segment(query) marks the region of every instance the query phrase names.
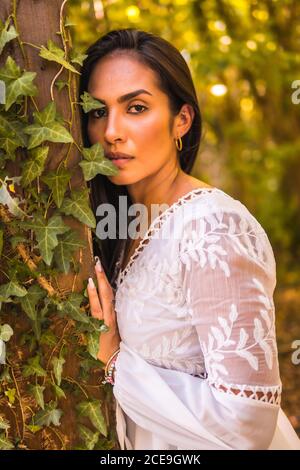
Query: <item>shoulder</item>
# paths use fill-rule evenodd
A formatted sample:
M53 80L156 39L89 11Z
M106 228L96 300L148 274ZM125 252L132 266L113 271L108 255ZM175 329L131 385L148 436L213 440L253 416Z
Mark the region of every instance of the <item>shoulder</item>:
M185 259L187 254L190 259L198 260L202 263L208 257L215 266L215 260L223 254L229 255L232 259L242 257L261 265L267 270L271 269L273 273L276 268L274 254L268 237L262 225L242 202L218 188L214 188L193 193L192 199L178 208L174 218L174 229L178 243L178 248L181 259Z
M216 187L203 187L196 188L188 193L178 201L172 215L177 224L184 231L188 230L193 224L197 223L203 226L203 222L207 222L214 227L216 221L222 224L224 220L232 224L233 221L244 224L246 223L251 224L253 229L263 232L263 228L256 218L240 200L236 199L224 191Z

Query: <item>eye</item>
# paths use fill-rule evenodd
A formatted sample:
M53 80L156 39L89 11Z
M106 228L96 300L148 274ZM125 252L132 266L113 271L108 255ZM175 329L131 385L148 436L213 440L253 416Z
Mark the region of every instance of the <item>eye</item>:
M93 118L98 119L102 117L103 117L102 111L103 113L103 108L99 109L98 109L91 111L90 116ZM99 116L96 115L96 113L99 113Z
M140 114L140 113L145 111L147 108L146 106L138 104L134 104L136 105L132 105L128 108L131 109L132 107L139 108L145 108L139 112L135 113L130 113L133 114Z
M91 111L90 116L95 119L99 119L103 117L105 108L104 107L102 108ZM146 107L146 106L139 104L130 105L128 109L134 108L138 109L138 112L130 112L130 114L140 114L149 108ZM98 115L96 114L97 112L98 114Z

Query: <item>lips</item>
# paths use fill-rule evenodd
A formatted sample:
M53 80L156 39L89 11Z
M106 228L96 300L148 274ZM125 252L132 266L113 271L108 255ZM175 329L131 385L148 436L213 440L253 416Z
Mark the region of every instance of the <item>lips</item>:
M114 161L119 160L117 161L126 160L130 160L134 158L133 156L126 154L118 152L110 152L106 154L106 157L111 160Z

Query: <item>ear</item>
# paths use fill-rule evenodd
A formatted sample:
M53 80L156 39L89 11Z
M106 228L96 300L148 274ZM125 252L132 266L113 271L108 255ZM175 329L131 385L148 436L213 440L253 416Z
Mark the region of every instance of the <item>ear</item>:
M192 106L188 104L184 104L181 109L177 116L175 117L173 129L173 135L174 139L181 137L181 138L188 132L191 127L194 117L195 113L193 108Z

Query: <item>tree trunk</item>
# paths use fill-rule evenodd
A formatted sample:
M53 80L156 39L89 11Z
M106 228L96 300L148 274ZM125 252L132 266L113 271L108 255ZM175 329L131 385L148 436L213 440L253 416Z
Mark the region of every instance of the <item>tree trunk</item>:
M60 22L65 20L66 1L60 0L21 0L1 0L0 20L4 23L9 16L14 13L16 20L15 26L19 37L7 43L0 58L0 68L4 65L9 54L21 68L37 74L34 82L40 92L33 98L40 112L52 98L56 104L57 110L64 119L72 122L69 130L76 142L81 146L79 107L74 107L73 114L70 100L77 103L78 76L64 68L58 78L60 80L70 81L70 87L64 87L61 91L52 83L60 68L58 63L46 60L39 56L39 51L34 45L47 47L47 42L50 38L59 48L63 47L61 34L57 34L60 30ZM16 359L12 367L16 390L16 402L12 407L2 400L4 396L0 387L0 411L10 423L9 437L16 447L31 449L72 449L79 445L78 422L75 408L78 398L71 390L66 399L59 399L59 406L63 411L60 426L48 426L35 433L27 431L30 398L26 394L29 381L24 379L21 369L29 355L28 346L20 346L21 338L28 327L26 316L11 316L2 309L0 326L6 321L13 327L14 335L6 347L14 352ZM81 239L85 241L89 249L84 251L81 249L74 255L80 266L78 273L62 274L48 280L61 292L76 292L81 291L88 276L94 275L91 229L68 215L62 218L66 224L79 234ZM78 384L79 359L72 348L73 323L63 325L61 319L55 326L54 332L65 342L68 349L63 370L63 377L71 384ZM104 406L103 412L107 421L114 427L114 410L111 404L112 396L109 403L98 385L102 377L100 366L98 371L93 371L82 388L86 391L85 398L101 400ZM72 145L68 158L68 168L75 170L70 182L72 190L85 186L81 169L78 165L81 157L76 146ZM45 170L55 170L66 155L69 145L57 143L53 144L48 142L49 150ZM22 150L18 149L15 162L9 161L6 167L8 176L17 176L21 174L20 165ZM36 110L28 98L29 116ZM70 48L71 37L69 33L67 47ZM86 417L82 422L89 426L90 423ZM38 189L42 194L43 184ZM43 355L48 353L49 351L40 351ZM46 395L45 401L52 398Z

